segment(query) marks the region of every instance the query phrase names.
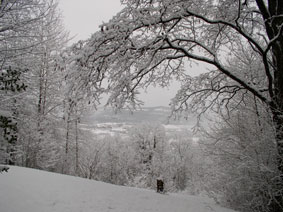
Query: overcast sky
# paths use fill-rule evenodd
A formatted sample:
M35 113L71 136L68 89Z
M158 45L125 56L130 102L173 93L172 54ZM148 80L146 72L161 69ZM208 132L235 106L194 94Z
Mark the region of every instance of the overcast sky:
M64 22L66 29L70 31L70 35L75 37L73 41L83 40L89 38L91 34L98 30L100 25L104 22L106 22L114 16L118 12L123 8L120 4L120 0L63 0L59 0L59 7L63 14ZM145 102L145 106L168 106L171 98L173 98L178 88L177 82L168 89L154 88L149 89L146 94L142 94L141 99Z
M89 38L91 34L98 30L100 25L104 22L106 22L114 16L118 12L122 9L120 4L120 0L63 0L59 0L59 6L61 11L62 11L66 29L70 31L71 36L76 36L74 41L76 41Z

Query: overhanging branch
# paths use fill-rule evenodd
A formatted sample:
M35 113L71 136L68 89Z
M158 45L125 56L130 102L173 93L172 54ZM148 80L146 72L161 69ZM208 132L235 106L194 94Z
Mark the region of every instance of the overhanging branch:
M181 52L187 57L191 59L192 59L210 64L214 66L220 71L224 74L231 79L235 81L259 98L262 101L269 104L269 102L266 97L265 97L258 91L249 85L238 77L233 74L228 70L224 67L218 62L216 57L213 58L215 59L210 59L205 57L196 55L189 52L184 48L180 46L177 46L171 42L168 38L165 38L165 40L171 48Z

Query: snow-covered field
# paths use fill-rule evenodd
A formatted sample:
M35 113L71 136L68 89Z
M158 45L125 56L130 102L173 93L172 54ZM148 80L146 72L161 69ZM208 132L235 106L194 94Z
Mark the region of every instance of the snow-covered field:
M210 200L206 198L177 194L172 194L164 195L148 190L118 186L113 185L80 178L31 169L11 166L8 173L5 172L0 175L0 211L3 212L214 212L232 212L232 210L222 208L216 205Z

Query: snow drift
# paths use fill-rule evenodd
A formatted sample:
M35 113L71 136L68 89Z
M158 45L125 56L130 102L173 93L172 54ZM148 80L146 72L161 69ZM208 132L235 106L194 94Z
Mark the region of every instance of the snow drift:
M222 208L206 198L177 194L162 195L149 190L133 188L123 187L81 178L25 168L11 166L8 173L4 173L0 174L0 211L3 212L91 212L147 212L207 212L215 211L220 212L233 212L233 210Z

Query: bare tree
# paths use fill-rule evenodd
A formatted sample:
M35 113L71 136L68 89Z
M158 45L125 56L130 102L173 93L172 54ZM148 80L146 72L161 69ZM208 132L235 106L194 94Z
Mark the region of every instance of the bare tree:
M0 40L0 70L1 74L5 71L12 69L18 81L10 88L16 91L25 88L25 92L8 92L2 90L0 94L1 108L1 113L5 110L11 113L17 128L15 144L19 150L17 153L17 164L20 165L45 169L54 170L58 160L59 144L58 140L60 117L62 106L61 86L65 73L56 70L57 63L56 59L66 43L68 34L62 26L62 20L58 9L56 0L39 1L37 0L6 0L0 2L1 7L0 12ZM1 84L5 82L1 79Z
M119 13L108 23L102 25L100 31L95 33L86 43L80 58L76 58L79 70L90 70L87 74L92 80L91 84L97 86L106 78L110 81L105 90L111 94L107 103L119 108L129 104L134 107L139 103L137 96L139 90L151 84L159 84L165 87L173 78L182 82L183 86L176 96L172 105L174 110L181 111L190 109L190 100L204 104L202 112L215 104L229 108L229 101L236 95L250 93L268 106L272 115L276 130L276 140L278 156L277 167L283 177L283 114L283 56L282 52L283 42L282 30L283 26L283 2L279 0L244 0L222 0L216 1L204 0L200 1L192 0L123 0L124 9ZM194 61L208 64L214 71L194 79L188 76L187 64ZM232 60L241 61L242 57L238 52L245 52L251 59L251 63L258 62L252 72L244 66L233 67ZM279 194L270 210L275 211L282 210L282 179L278 181ZM189 86L192 82L196 87Z
M13 141L9 138L11 144L12 142L13 150L8 151L16 151L15 146L18 140L19 118L19 106L22 106L23 91L27 89L27 84L23 76L32 68L31 65L26 63L27 59L34 48L39 45L40 42L36 39L38 37L35 29L40 20L44 19L48 13L52 1L45 2L30 0L25 1L21 0L6 0L0 2L0 70L1 76L0 83L2 86L0 95L1 107L0 115L2 119L1 127L5 131L10 130L9 134ZM10 123L9 128L5 127L3 121ZM4 134L4 141L1 137L1 146L5 141L5 132ZM13 160L9 159L10 163L15 163L15 156Z
M238 110L230 114L230 119L225 116L215 121L210 130L204 137L204 142L200 142L207 155L211 162L211 164L208 168L209 177L207 181L207 187L211 196L216 197L218 201L227 206L240 211L268 211L270 206L269 203L273 201L278 191L278 178L280 178L276 161L276 145L274 137L274 129L270 120L270 116L266 111L266 105L256 101L252 95L245 95L245 105L238 106Z

